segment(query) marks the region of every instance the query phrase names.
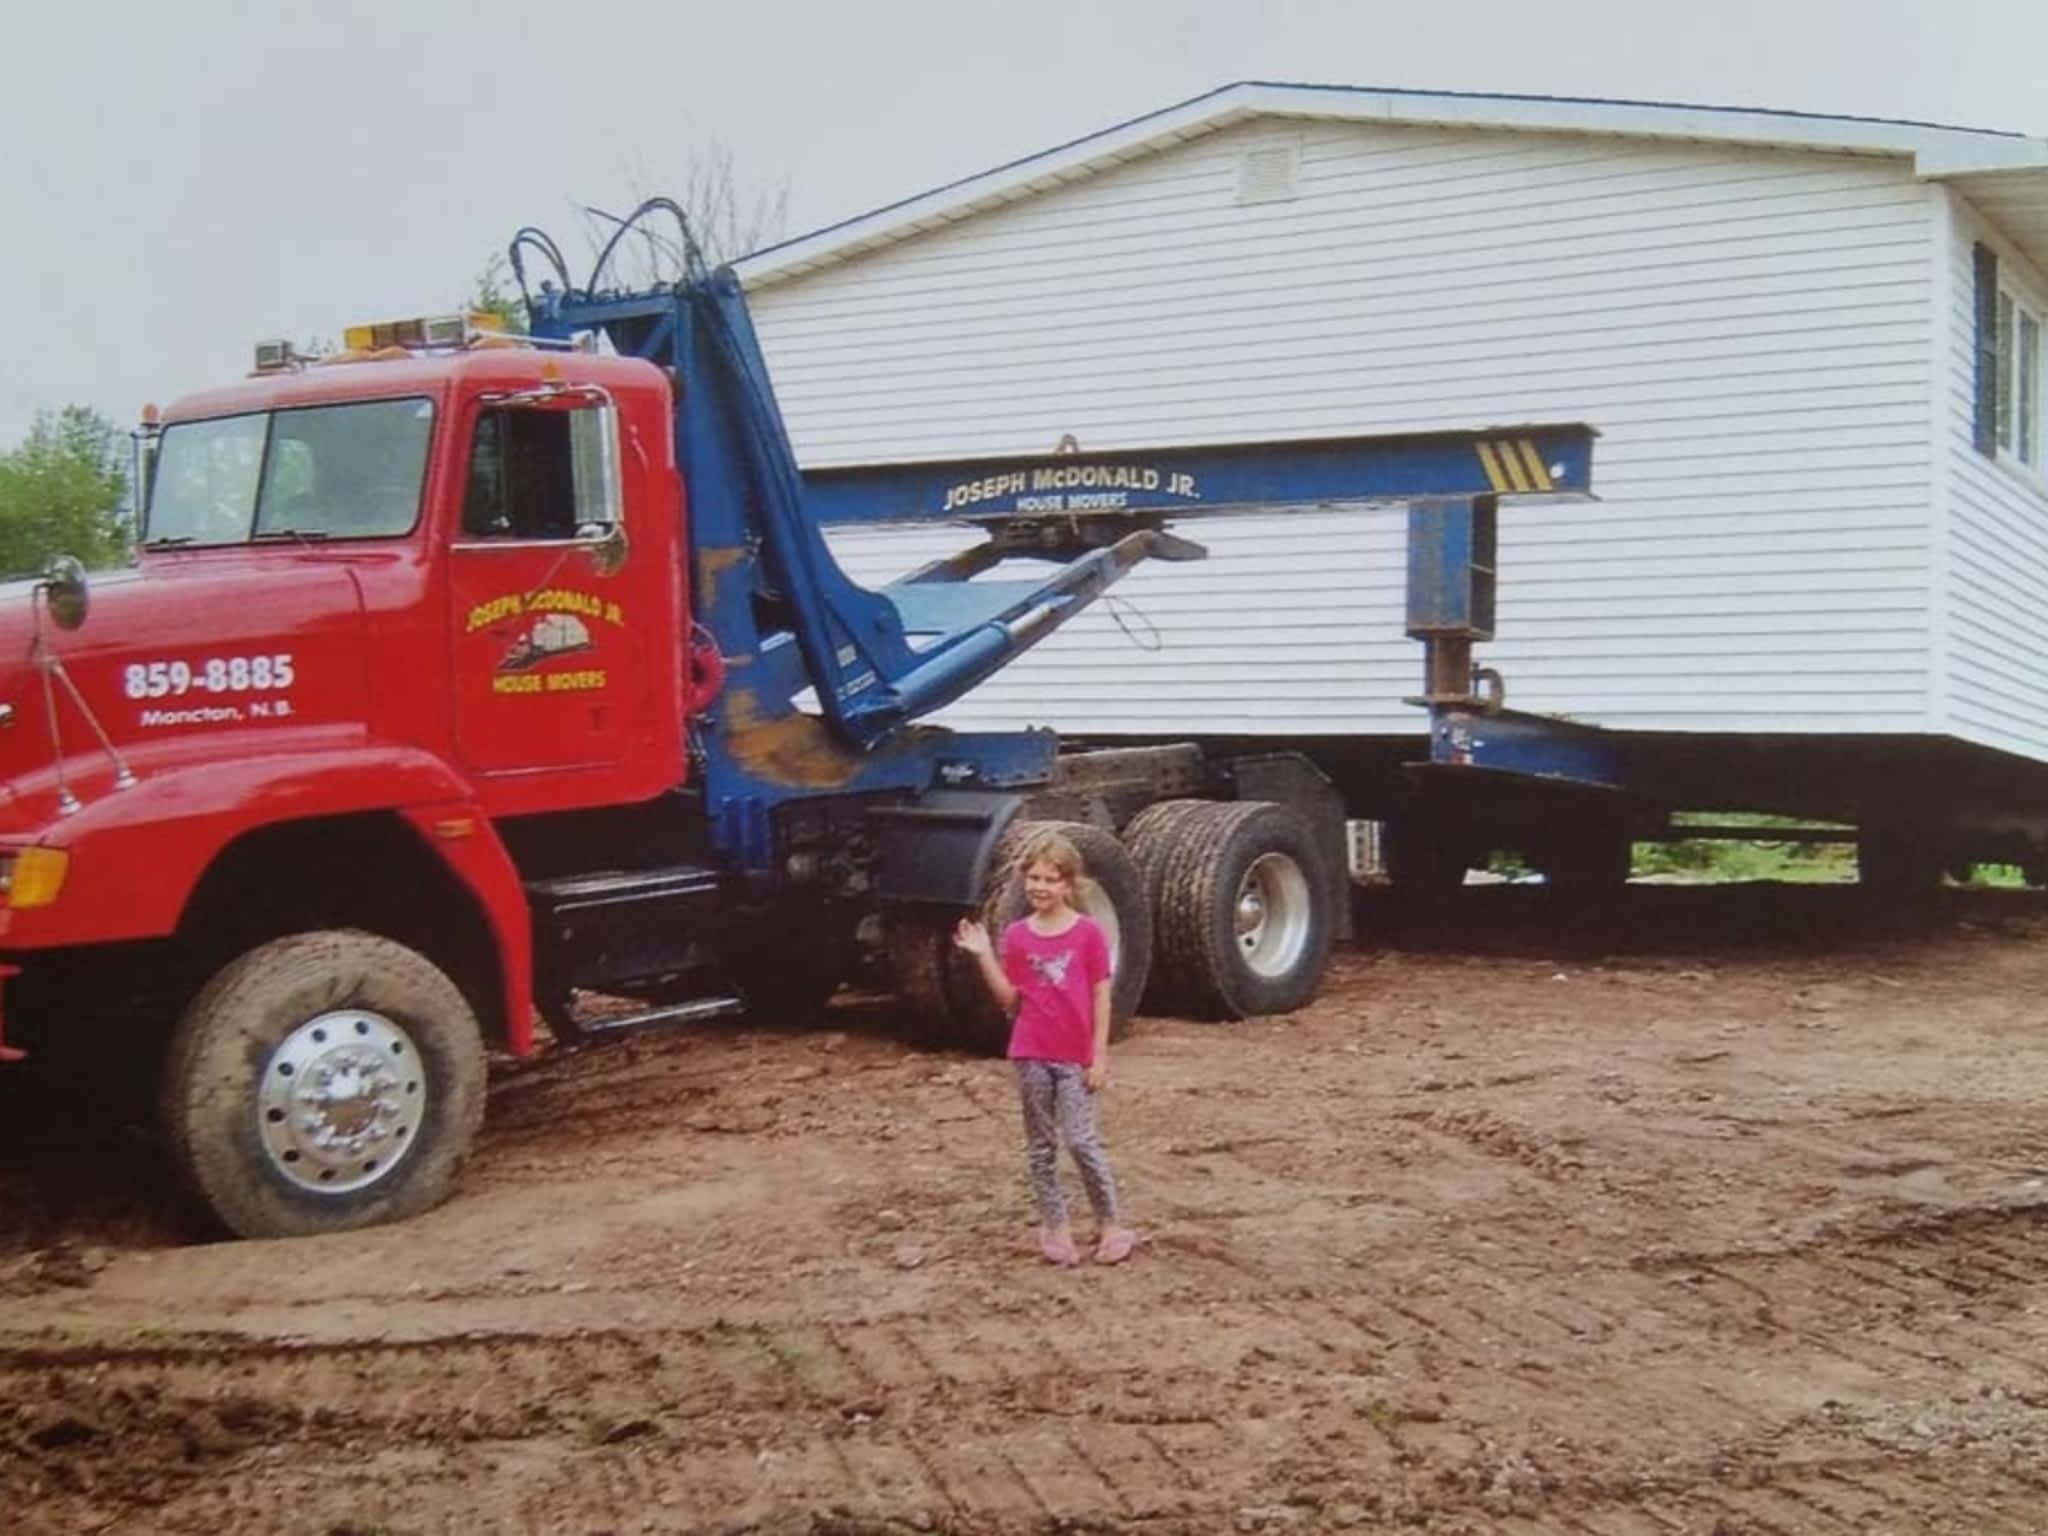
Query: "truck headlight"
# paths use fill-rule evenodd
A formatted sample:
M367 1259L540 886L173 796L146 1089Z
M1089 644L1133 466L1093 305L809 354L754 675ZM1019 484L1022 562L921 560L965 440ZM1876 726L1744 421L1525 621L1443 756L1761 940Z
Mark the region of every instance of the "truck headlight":
M0 855L0 903L15 910L46 907L58 899L68 871L69 854L64 850L40 846L32 846Z

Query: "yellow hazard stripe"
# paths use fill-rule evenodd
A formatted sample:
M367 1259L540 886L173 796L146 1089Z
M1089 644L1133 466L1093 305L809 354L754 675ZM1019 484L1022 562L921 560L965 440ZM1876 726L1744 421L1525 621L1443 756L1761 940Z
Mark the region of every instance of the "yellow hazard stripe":
M1493 490L1497 493L1505 492L1511 488L1494 453L1493 445L1483 440L1476 442L1476 448L1484 472Z
M1512 440L1502 440L1495 445L1495 451L1513 491L1526 492L1532 489Z
M1551 492L1557 488L1532 439L1504 439L1496 441L1478 440L1475 445L1482 468L1491 487L1497 493Z

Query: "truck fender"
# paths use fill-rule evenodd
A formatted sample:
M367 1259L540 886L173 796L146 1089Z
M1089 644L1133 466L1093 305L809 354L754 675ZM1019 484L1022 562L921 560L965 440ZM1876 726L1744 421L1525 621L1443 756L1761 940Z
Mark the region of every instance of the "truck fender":
M511 858L487 816L473 800L455 800L432 805L403 807L400 814L475 898L491 930L499 963L499 980L504 999L503 1042L509 1053L523 1058L533 1050L533 965L530 915L524 885Z
M284 752L276 735L240 755L220 735L209 739L207 755L174 762L137 761L134 785L96 797L34 839L70 853L68 879L60 899L41 909L0 911L0 934L11 949L166 937L177 930L201 879L229 845L253 831L283 824L418 806L472 803L472 787L442 759L415 748L319 738Z
M997 845L1022 806L1024 797L1011 793L961 790L928 790L909 802L869 806L865 817L875 848L875 894L884 904L925 903L968 909L979 905Z

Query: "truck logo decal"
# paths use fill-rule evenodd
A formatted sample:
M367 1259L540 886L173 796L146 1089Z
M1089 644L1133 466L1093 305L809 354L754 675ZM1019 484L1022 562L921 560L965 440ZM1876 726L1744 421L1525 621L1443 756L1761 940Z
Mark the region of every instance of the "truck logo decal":
M496 667L492 690L501 694L529 694L603 689L608 680L601 668L536 672L543 664L596 649L588 628L581 619L566 613L550 613L535 620L512 644Z
M599 649L592 626L625 627L622 605L584 590L550 587L530 591L502 593L471 606L465 619L465 633L474 634L513 619L532 618L521 626L494 666L490 691L504 696L604 690L609 685L606 670L592 667L565 668L552 665Z
M594 649L588 628L581 620L566 614L551 614L538 619L514 641L496 667L499 673L528 671L548 660Z

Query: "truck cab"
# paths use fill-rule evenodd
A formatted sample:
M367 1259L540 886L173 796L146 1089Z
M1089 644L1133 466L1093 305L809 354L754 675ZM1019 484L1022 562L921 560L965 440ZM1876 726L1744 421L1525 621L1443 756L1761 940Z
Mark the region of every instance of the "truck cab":
M44 588L18 588L0 623L17 631L12 678L0 673L0 704L9 704L0 834L12 849L44 848L65 862L62 890L44 905L0 911L0 945L9 950L167 936L176 929L204 872L240 834L276 823L285 800L295 820L392 808L423 795L495 818L646 799L684 780L684 656L672 638L689 630L680 554L684 534L666 378L646 363L496 345L433 355L363 349L335 363L277 369L171 405L151 432L148 490L135 568L91 579L88 615L70 632L55 623Z
M436 957L440 995L475 1042L443 1054L441 1073L480 1105L483 1047L531 1047L532 935L522 879L496 830L501 824L659 798L686 782L686 522L674 457L670 379L651 363L546 349L464 331L452 345L421 347L366 334L339 357L311 363L276 355L244 382L181 399L146 424L139 554L131 570L16 584L0 595L0 629L13 631L0 681L0 865L9 882L0 917L0 1049L107 1083L114 1074L154 1088L178 1038L163 1027L221 972L291 933L347 934ZM321 1138L365 1156L336 1155L299 1193L347 1182L427 1128L366 1091L314 1106L302 1146L282 1136L268 1161L287 1187ZM344 1026L417 1061L429 1048L425 1030L372 1010ZM412 1207L372 1176L359 1203L372 1219ZM377 1076L369 1061L335 1057L326 1075L363 1085ZM299 1230L291 1218L227 1216L242 1230ZM318 1070L323 1044L307 1036L286 1066Z
M377 356L274 374L177 403L162 420L142 541L144 584L190 584L223 630L206 655L139 658L143 673L123 680L162 721L202 690L207 704L235 704L244 672L232 654L209 673L213 650L247 652L250 703L267 691L292 714L242 712L239 725L268 720L359 725L367 737L432 750L470 780L493 816L616 802L655 793L681 776L680 653L655 639L688 632L679 553L683 537L666 380L647 364L503 345L442 356ZM317 573L268 636L248 634L237 581L268 602L289 566ZM287 681L262 663L265 644L291 657Z

